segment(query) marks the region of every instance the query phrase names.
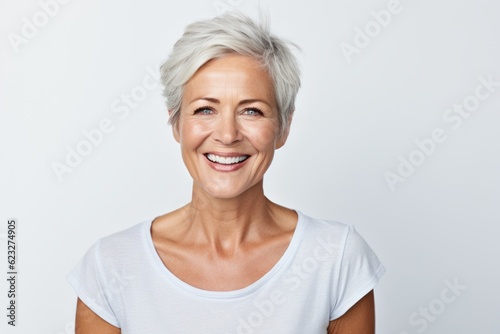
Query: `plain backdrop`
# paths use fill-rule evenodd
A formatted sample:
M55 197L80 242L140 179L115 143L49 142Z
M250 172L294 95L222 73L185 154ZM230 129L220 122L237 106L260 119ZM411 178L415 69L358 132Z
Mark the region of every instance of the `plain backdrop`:
M297 53L302 69L302 83L289 141L277 154L265 178L266 193L271 200L313 216L354 224L388 269L376 290L378 334L500 333L499 283L500 163L500 42L500 2L492 0L463 1L385 0L368 1L274 0L102 1L0 0L0 266L6 275L6 220L13 217L18 219L18 327L7 326L7 280L0 279L1 333L71 334L76 296L64 277L97 239L169 211L189 201L191 182L167 123L167 112L155 74L187 24L234 7L256 18L259 6L269 13L272 31L302 47ZM101 139L94 130L100 127L106 130ZM78 159L70 151L86 155ZM93 133L94 144L86 138Z

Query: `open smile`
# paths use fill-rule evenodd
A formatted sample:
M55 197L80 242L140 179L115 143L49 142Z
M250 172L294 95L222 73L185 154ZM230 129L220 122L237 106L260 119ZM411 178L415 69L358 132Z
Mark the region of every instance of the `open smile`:
M225 165L232 165L241 163L246 160L251 156L247 155L226 156L215 155L217 154L207 153L209 154L205 154L206 158L210 161L214 163Z

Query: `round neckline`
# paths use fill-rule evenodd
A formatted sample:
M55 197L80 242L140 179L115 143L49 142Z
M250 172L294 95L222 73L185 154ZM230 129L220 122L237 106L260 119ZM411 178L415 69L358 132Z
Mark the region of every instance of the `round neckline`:
M301 238L303 227L303 215L300 211L296 210L297 216L297 223L291 239L285 251L278 261L273 266L270 270L254 282L243 288L234 290L224 291L205 290L191 285L183 281L171 272L161 259L155 247L152 239L151 228L154 218L144 224L144 236L147 246L149 254L154 266L159 270L162 277L179 288L191 294L196 295L201 297L223 299L238 298L250 294L261 287L279 272L283 267L292 257L298 247Z

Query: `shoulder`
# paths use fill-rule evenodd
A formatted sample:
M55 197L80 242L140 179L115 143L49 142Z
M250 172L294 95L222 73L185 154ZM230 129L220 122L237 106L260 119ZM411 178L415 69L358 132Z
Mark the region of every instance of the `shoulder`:
M334 220L326 219L315 218L305 214L299 211L297 211L299 219L299 229L301 229L303 234L305 238L317 238L317 237L330 239L334 238L340 242L345 240L354 230L353 225L348 224L340 222Z
M133 225L127 228L103 237L98 240L102 243L100 244L105 244L120 243L133 241L137 240L140 234L146 229L148 225L150 226L152 219L149 219Z
M94 244L95 251L100 256L104 258L112 258L118 256L122 257L137 250L137 249L145 244L147 233L149 232L152 220L149 219L122 230L101 238Z
M302 243L311 247L320 247L328 251L331 255L335 254L343 258L350 258L360 256L367 256L372 257L374 254L369 245L357 231L353 225L340 222L333 220L313 218L298 211L299 217L299 232L301 236Z

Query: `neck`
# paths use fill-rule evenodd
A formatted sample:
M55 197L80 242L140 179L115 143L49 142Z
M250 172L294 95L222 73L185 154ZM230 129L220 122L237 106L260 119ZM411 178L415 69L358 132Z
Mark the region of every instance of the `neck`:
M195 185L193 187L193 194L191 203L187 205L186 218L185 222L190 225L191 235L199 241L211 243L214 246L228 250L234 249L239 245L248 240L258 237L261 232L272 223L273 219L272 210L275 205L265 197L263 191L263 186L262 181L235 198L226 199L213 197Z

